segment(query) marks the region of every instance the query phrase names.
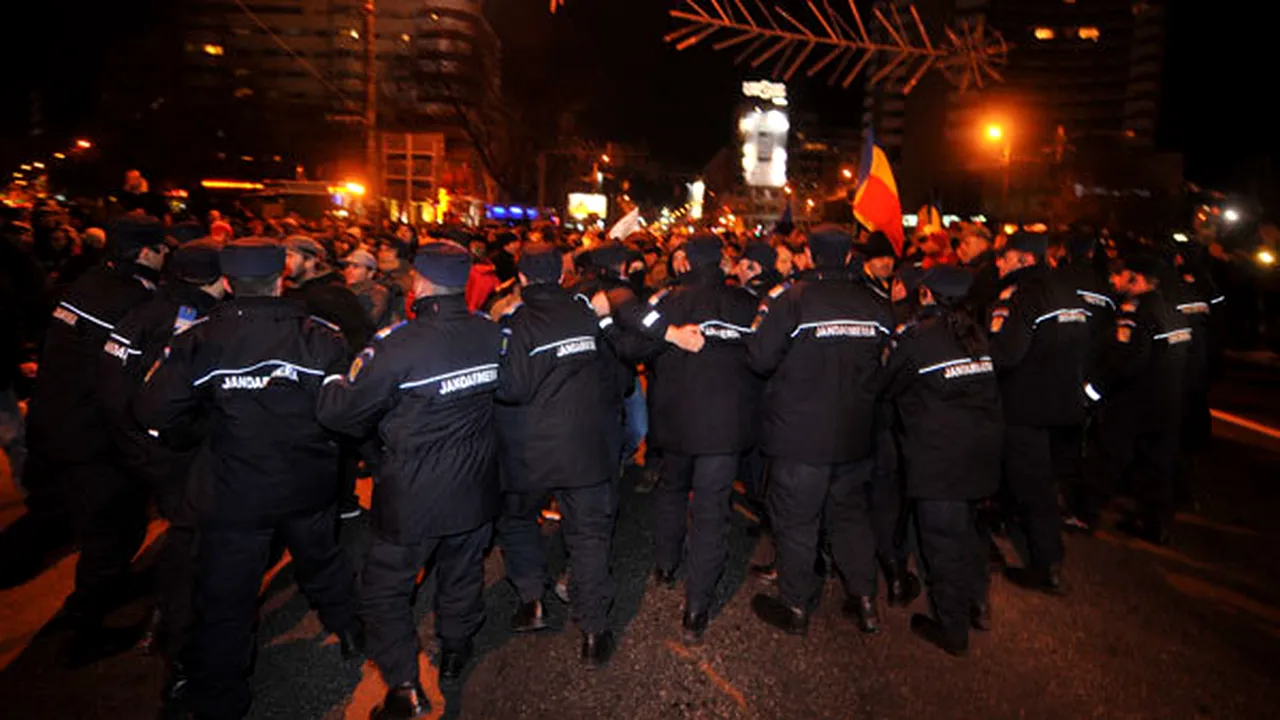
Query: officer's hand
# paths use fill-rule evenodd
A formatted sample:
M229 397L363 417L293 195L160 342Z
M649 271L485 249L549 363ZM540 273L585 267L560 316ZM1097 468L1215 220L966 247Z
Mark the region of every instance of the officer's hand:
M610 315L612 310L607 294L603 291L598 291L591 299L591 304L598 317L602 318Z
M24 362L19 365L19 370L25 378L33 379L37 376L38 368L38 364L35 362Z
M682 275L691 271L691 265L684 250L677 250L672 256L672 267L677 275Z
M705 339L699 326L695 325L685 325L677 327L669 327L666 332L665 340L690 353L699 353L705 344Z

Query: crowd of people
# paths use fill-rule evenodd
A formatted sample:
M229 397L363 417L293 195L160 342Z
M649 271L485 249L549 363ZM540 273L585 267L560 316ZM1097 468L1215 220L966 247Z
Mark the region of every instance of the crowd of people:
M428 713L411 606L424 566L433 572L441 683L459 681L483 617L484 557L497 547L519 601L512 632L546 629L544 599L569 602L585 668L603 667L613 654L611 544L623 486L652 494L653 585L684 589L682 639L703 643L726 562L735 480L772 540L776 561L751 568L777 588L750 601L760 620L781 632L804 635L829 575L843 586L843 612L862 633L879 632L881 604L906 608L928 585L929 611L912 616L911 631L948 654L965 655L972 631L992 626L986 588L994 567L1027 590L1065 594L1063 531L1093 532L1117 493L1137 499L1119 527L1151 542L1168 543L1175 509L1191 500L1191 461L1209 437L1208 386L1216 359L1221 302L1198 244L1167 245L1091 232L995 235L977 224L928 229L897 248L885 234L823 224L746 238L695 230L613 237L550 225L482 228L221 217L174 223L132 209L99 229L76 229L52 206L5 217L0 262L0 439L28 499L27 531L46 545L68 527L80 550L75 589L61 613L71 665L84 665L145 642L167 661L166 712L202 718L240 718L248 711L257 599L263 573L281 545L291 552L298 584L346 657L368 653L390 688L374 718L414 718ZM105 617L128 596L131 565L153 511L167 520L156 609L145 628L113 628ZM364 558L349 558L334 528L361 513L355 479L372 473L372 546ZM551 577L539 526L548 503L555 503L569 556L567 573ZM1026 535L1028 557L1006 568L991 536L1012 531ZM28 572L37 552L4 551L6 578Z

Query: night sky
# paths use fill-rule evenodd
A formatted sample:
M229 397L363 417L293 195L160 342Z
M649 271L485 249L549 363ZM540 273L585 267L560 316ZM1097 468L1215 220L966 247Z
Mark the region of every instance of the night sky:
M504 85L526 105L526 117L569 116L575 132L593 138L646 143L655 156L689 169L702 167L731 137L733 105L742 71L732 65L731 55L700 47L679 53L662 43L661 36L674 27L666 15L669 0L573 0L554 17L548 14L546 0L491 0L490 16L504 44ZM1250 159L1280 158L1277 125L1268 109L1275 104L1274 71L1278 66L1261 3L1217 2L1211 11L1187 7L1204 3L1170 2L1170 19L1159 148L1185 152L1187 179L1228 190L1239 185ZM8 94L0 121L0 159L11 165L25 153L75 136L89 125L101 89L112 76L135 75L140 83L150 76L138 49L161 35L173 35L182 0L133 0L113 3L66 0L25 5L35 13L32 24L12 28L2 49ZM823 121L858 123L861 99L857 92L837 93L818 80L792 84L793 108L819 111ZM32 98L38 98L47 140L29 138Z

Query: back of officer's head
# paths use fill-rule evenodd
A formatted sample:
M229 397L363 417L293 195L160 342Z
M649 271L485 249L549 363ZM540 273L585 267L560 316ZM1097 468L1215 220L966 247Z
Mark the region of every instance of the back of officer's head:
M529 244L524 246L518 265L522 283L526 285L553 284L558 284L563 274L563 257L561 251L555 246L549 243L540 242Z
M430 297L463 294L470 274L472 263L471 254L465 248L450 242L429 242L421 246L412 263L415 273L415 295L419 297Z
M238 298L279 296L282 290L281 278L285 265L285 248L277 242L268 238L250 237L236 240L225 245L219 254L219 263L233 293Z
M838 269L846 266L852 246L852 237L849 232L836 225L825 224L814 228L808 237L808 244L811 256L815 267L819 269Z
M110 226L108 234L109 247L114 258L123 261L134 262L158 270L162 267L167 248L166 241L166 232L161 222L153 217L138 215L130 215L121 218Z

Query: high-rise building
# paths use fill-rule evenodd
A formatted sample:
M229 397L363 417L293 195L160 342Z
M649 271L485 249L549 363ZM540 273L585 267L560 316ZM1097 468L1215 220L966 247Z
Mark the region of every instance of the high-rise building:
M878 140L898 166L900 190L907 208L932 200L976 210L978 205L993 206L991 177L1009 172L1016 192L1040 196L1011 203L1021 213L1035 213L1064 176L1088 186L1130 187L1168 184L1168 179L1132 171L1135 165L1170 167L1169 162L1153 162L1163 66L1164 10L1160 3L1129 0L918 0L914 3L928 29L939 35L943 27L965 22L998 30L1010 45L1008 64L1000 68L1004 82L989 81L964 93L933 72L907 96L901 91L910 74L900 67L865 95L863 124L875 129ZM904 14L908 0L892 0ZM986 141L989 126L999 126Z
M394 169L408 199L435 198L437 187L422 178L463 179L463 192L481 192L485 173L475 155L474 125L487 124L500 92L500 45L483 12L483 0L376 0L375 33L379 129L392 135L382 141L387 151L400 154L383 162L384 169ZM365 94L364 0L246 0L243 4L226 0L191 0L184 27L184 81L189 94L215 109L239 102L282 114L276 118L304 118L314 126L320 123L359 123L362 118ZM423 168L422 147L432 144L432 162L443 160L441 152L466 168ZM408 133L443 134L444 146L420 138L416 150ZM416 173L403 168L409 155L418 156Z

